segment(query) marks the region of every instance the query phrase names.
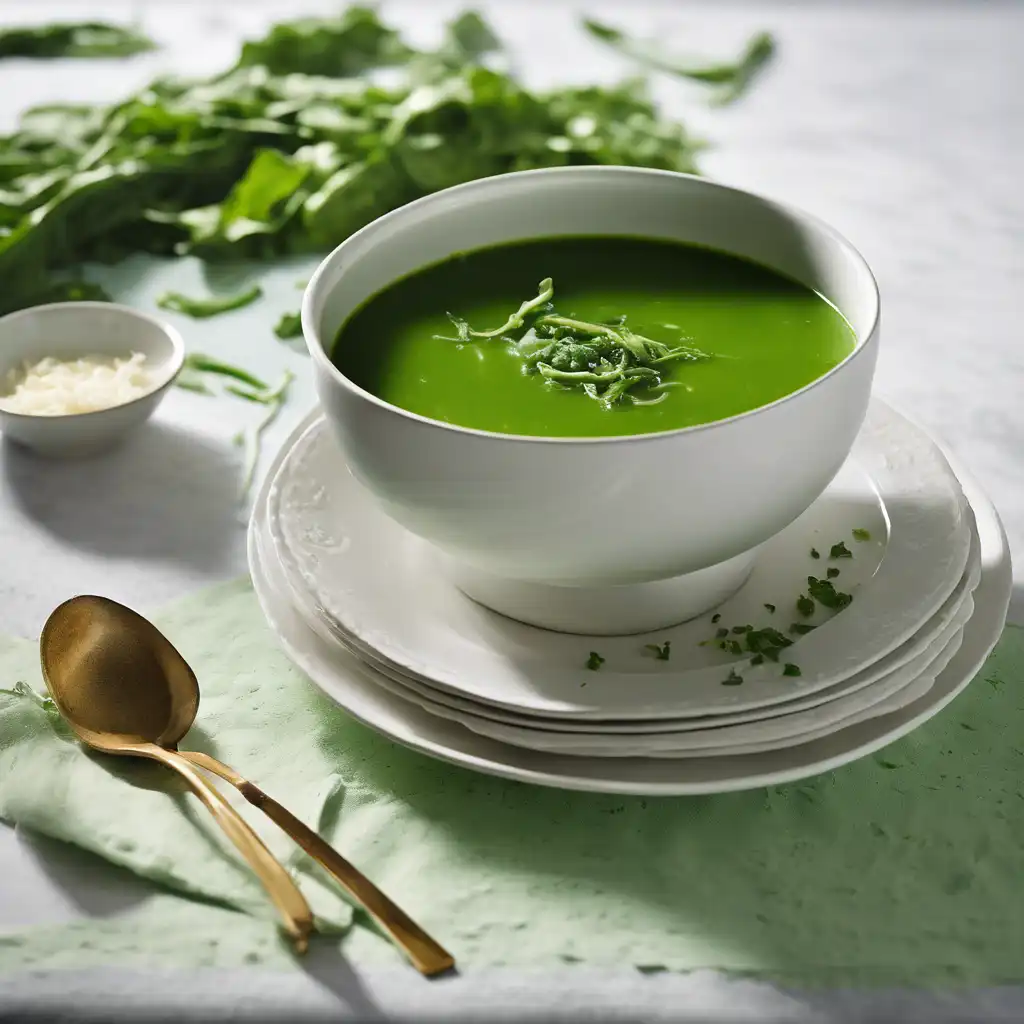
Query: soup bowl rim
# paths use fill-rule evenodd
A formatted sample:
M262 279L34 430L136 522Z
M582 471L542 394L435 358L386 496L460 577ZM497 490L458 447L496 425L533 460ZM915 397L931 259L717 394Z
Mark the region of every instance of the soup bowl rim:
M355 396L384 410L427 428L517 444L595 445L653 443L721 428L765 414L812 391L856 361L877 337L882 305L877 280L866 259L846 237L821 218L789 203L782 203L753 190L727 185L694 174L649 168L592 165L525 170L484 177L433 192L382 215L348 237L323 258L307 284L301 304L301 326L309 355L331 380ZM870 290L871 315L867 329L855 333L855 344L851 351L834 366L805 385L773 401L727 417L678 428L618 435L564 436L508 433L464 426L428 417L392 403L359 386L333 363L323 341L314 308L325 279L340 259L367 235L408 217L410 213L457 195L468 195L526 179L542 180L580 175L591 176L679 179L697 181L701 185L753 199L782 211L791 219L810 225L847 253L856 264ZM511 237L481 248L499 247L540 237L533 236L525 238ZM436 264L430 263L413 270L406 278ZM397 278L380 288L377 295L403 278ZM612 237L597 231L593 237Z

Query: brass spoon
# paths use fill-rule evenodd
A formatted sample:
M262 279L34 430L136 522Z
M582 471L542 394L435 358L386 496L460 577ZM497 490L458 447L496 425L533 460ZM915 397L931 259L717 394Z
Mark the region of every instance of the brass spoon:
M130 609L103 597L79 596L60 605L47 620L40 639L42 668L48 689L63 717L84 743L106 753L153 758L174 769L185 778L257 873L284 919L284 926L302 952L314 925L310 908L289 875L235 810L192 766L208 769L235 786L250 803L261 809L332 875L344 889L396 941L419 971L430 977L455 966L451 956L313 830L247 780L206 753L177 751L177 745L194 722L199 702L198 681L186 661L152 623Z

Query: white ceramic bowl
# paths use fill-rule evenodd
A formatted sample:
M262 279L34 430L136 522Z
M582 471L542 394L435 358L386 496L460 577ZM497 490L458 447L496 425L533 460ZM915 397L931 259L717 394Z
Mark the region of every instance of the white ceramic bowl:
M586 167L523 172L483 179L428 196L382 217L347 239L322 262L303 296L302 320L321 404L343 446L350 467L388 515L438 548L458 586L484 604L524 621L574 632L634 632L665 625L705 611L743 583L760 545L804 511L824 489L850 451L866 411L879 343L879 295L869 267L848 242L817 219L758 196L686 175L634 168ZM856 330L856 348L839 366L804 388L764 407L715 423L655 434L606 438L542 438L489 433L434 421L390 405L357 386L332 365L328 355L339 328L361 304L396 280L455 253L516 240L566 235L626 235L695 243L747 257L816 289L835 304Z
M0 409L0 431L7 438L50 458L89 456L109 448L152 414L184 364L184 343L175 328L147 314L115 303L83 301L47 304L22 310L0 318L0 383L6 385L9 372L48 357L64 360L93 355L116 357L138 352L144 355L155 380L152 390L137 399L106 409L85 413L55 416L28 415Z

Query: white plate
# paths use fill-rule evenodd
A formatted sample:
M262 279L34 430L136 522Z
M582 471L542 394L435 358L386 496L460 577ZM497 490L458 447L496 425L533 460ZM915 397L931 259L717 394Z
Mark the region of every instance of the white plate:
M304 612L307 624L330 644L339 644L371 667L378 682L399 696L412 701L431 713L452 719L472 729L479 723L563 734L614 735L677 733L742 725L782 717L795 720L796 712L807 712L799 728L819 727L827 722L867 709L919 674L969 618L973 608L968 599L980 580L980 545L975 536L964 577L940 609L917 634L891 654L868 669L833 686L803 698L735 714L683 719L634 720L623 722L557 719L523 715L453 695L407 676L335 630L306 606L301 592L280 566L293 603ZM272 546L266 543L264 531L257 538L261 558L275 560ZM973 535L973 514L968 513ZM479 728L480 733L489 734L486 728Z
M862 721L896 711L927 693L936 678L960 648L963 636L962 628L957 628L934 650L928 651L927 662L920 671L907 677L905 671L898 672L891 683L887 677L861 693L881 692L878 700L849 711L842 700L815 710L826 714L805 713L720 729L644 735L565 734L515 728L464 716L458 720L473 732L511 745L565 755L593 757L673 757L730 756L763 752L790 747L824 737ZM973 600L968 597L963 608L967 619L973 611Z
M471 712L459 711L436 701L415 681L396 675L389 667L376 664L341 644L358 661L351 667L371 682L433 714L451 720L483 736L528 749L575 756L610 757L675 757L751 753L774 749L816 739L876 715L888 714L922 696L959 648L964 624L969 620L975 607L971 595L980 578L980 542L974 534L971 512L973 542L967 574L956 592L945 602L953 610L945 614L946 623L932 642L899 668L849 695L844 695L800 713L778 715L740 725L722 724L722 718L681 721L679 730L664 729L665 722L650 723L654 728L648 733L616 733L603 730L607 723L574 723L577 732L537 726L549 721L525 717L520 724L496 721ZM274 564L272 548L267 541L265 525L261 520L255 529L254 544L262 565ZM337 639L316 628L321 624L306 617L306 623L330 645ZM279 563L271 570L282 582L285 593L292 594ZM789 708L788 703L765 710ZM591 731L581 731L584 724L591 726Z
M753 666L698 643L715 632L709 616L650 636L600 639L563 635L513 622L468 600L435 572L431 548L385 517L351 476L322 421L303 425L287 443L264 504L277 558L307 587L313 606L336 630L402 673L459 696L521 714L597 721L705 716L767 707L823 690L879 661L915 635L951 594L964 573L970 541L960 489L940 452L924 433L875 400L852 455L828 490L803 516L764 546L749 582L720 608L721 626L743 624L786 626L798 617L794 606L810 572L823 577L829 564L841 569L838 585L856 595L852 605L789 648L786 655L802 669L801 678L782 677L781 665ZM643 656L645 642L673 642L670 664ZM832 543L843 539L856 557L830 563L826 555ZM608 659L598 673L583 667L592 648ZM743 687L721 686L733 664L742 671ZM872 543L855 543L850 532L859 525L872 531ZM811 559L812 546L822 550L822 559ZM778 606L775 616L765 611L765 602Z
M306 674L353 717L395 741L420 752L466 768L524 782L578 790L651 795L692 795L748 789L787 782L831 770L883 747L916 728L947 705L975 676L1003 629L1012 583L1011 565L1005 535L994 508L972 480L957 471L974 512L981 541L982 580L974 596L975 612L965 629L961 648L927 693L899 711L858 724L810 743L755 755L682 759L613 759L568 757L525 750L493 741L425 712L366 681L355 668L356 661L317 636L287 599L282 579L265 576L255 548L256 518L249 531L249 551L254 587L269 623L288 654ZM257 508L265 503L268 488L265 484Z

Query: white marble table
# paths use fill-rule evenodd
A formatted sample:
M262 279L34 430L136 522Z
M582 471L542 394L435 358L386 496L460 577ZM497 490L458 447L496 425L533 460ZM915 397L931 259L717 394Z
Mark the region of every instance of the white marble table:
M830 221L857 244L877 272L883 296L884 341L876 388L944 437L989 490L1005 520L1014 551L1024 551L1024 360L1021 332L1024 267L1024 85L1019 56L1024 46L1024 3L866 4L851 2L675 3L634 4L627 17L638 30L674 34L688 50L729 53L752 29L771 28L782 43L778 63L743 104L724 111L708 111L694 88L659 80L659 96L716 144L703 161L709 175L801 205ZM48 610L70 593L96 589L143 609L244 571L244 513L233 504L235 451L228 441L246 410L177 392L162 408L159 420L123 451L90 466L43 464L4 446L0 456L0 628L25 636L35 636ZM84 1019L139 1019L142 1012L177 1020L203 1006L203 1017L279 1018L285 1006L297 1017L406 1015L460 1019L572 1019L601 1012L610 1019L693 1017L815 1019L881 1014L933 1020L957 1010L988 1019L1018 1019L1021 1006L1017 990L972 994L969 1000L837 993L800 997L708 975L646 978L631 972L487 972L426 989L413 978L313 967L311 977L250 974L144 977L120 971L37 980L0 978L0 1007L57 1006ZM114 99L166 68L201 73L227 65L241 39L297 7L282 0L203 4L166 0L0 4L0 20L136 16L167 48L125 64L0 66L0 119L7 128L22 105L60 99ZM0 826L0 931L112 912L145 897L143 886L104 867ZM529 81L610 79L624 69L617 60L582 37L572 24L575 6L621 22L625 4L492 0L483 7L513 46ZM249 363L271 377L288 363L301 374L291 404L267 440L271 448L313 403L302 356L285 351L266 331L266 306L202 344L227 355L240 334L261 338L247 347ZM384 7L415 36L424 36L458 5L409 0ZM138 266L124 274L131 300L147 305L162 286ZM278 306L295 306L299 292L285 293L302 268L282 269ZM1012 616L1024 622L1024 582L1018 577ZM199 279L196 265L177 268L178 284Z

